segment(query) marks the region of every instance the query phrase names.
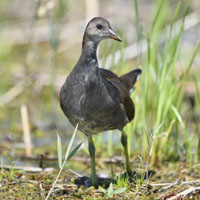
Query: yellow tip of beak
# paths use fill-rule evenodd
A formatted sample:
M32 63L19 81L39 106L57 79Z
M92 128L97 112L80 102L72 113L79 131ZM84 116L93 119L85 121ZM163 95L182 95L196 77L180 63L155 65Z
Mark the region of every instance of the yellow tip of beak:
M111 29L109 31L110 33L109 38L122 42L121 38Z

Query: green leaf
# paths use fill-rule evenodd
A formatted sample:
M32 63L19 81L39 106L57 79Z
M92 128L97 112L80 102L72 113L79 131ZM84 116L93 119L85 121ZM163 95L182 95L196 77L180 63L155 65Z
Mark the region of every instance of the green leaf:
M49 43L52 49L56 50L58 48L59 44L58 32L59 32L57 24L52 24L50 25L49 34Z
M109 187L107 193L107 195L110 199L112 197L114 193L113 192L113 184L111 183Z
M73 156L78 150L82 144L82 142L76 146L71 152L68 156L67 159L67 161L70 160Z
M74 141L76 133L78 128L78 123L76 126L73 134L69 144L65 155L65 160L67 160L69 156L70 150L71 152L72 145Z
M150 33L152 34L156 26L157 22L159 22L159 21L161 17L160 16L164 2L164 0L160 0L157 11L156 12L154 19L152 24Z
M139 11L138 6L138 0L134 0L134 7L135 11L136 25L137 40L138 43L140 39L140 33L139 18L139 13L138 9Z
M2 181L4 174L4 165L2 157L1 159L1 168L0 177L0 181Z
M62 166L62 146L60 137L57 133L57 145L58 159L59 167L61 170Z
M118 194L122 193L128 189L126 188L120 188L116 190L112 193L114 194Z
M52 192L57 182L64 167L67 161L68 156L69 158L69 153L71 150L75 137L78 127L78 124L77 124L71 139L66 152L65 157L65 158L64 162L63 162L58 174L55 181L54 182L50 190L49 191L49 192L46 197L45 200L48 200L50 195ZM60 143L61 145L61 141L59 141L59 139L58 138L58 143L60 142Z
M172 105L172 109L176 116L178 120L182 127L183 127L186 140L188 146L189 148L190 144L188 133L187 128L184 122L183 121L183 120L180 114L174 105Z
M100 190L105 196L106 194L106 190L100 186L99 192Z
M172 105L172 109L174 112L177 118L181 125L184 129L185 131L186 127L183 121L181 116L178 111L174 105Z

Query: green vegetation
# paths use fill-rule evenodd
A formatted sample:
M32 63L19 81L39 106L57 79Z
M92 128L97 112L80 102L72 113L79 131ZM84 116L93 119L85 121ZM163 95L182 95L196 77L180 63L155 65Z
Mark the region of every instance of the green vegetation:
M62 149L61 140L58 134L57 135L57 142L58 154L58 158L59 166L60 170L51 188L49 191L48 195L46 196L45 200L48 200L61 174L65 166L67 161L69 161L72 156L77 152L80 147L82 143L81 143L78 145L71 151L72 146L74 141L78 126L78 123L75 129L69 144L67 149L66 152L64 162L62 162L63 157L62 154Z
M113 197L113 195L122 193L126 191L128 189L126 188L118 188L116 191L113 187L113 186L112 182L107 190L103 189L105 188L100 188L100 190L106 197L111 198Z
M183 32L185 16L189 13L187 8L177 35L173 35L174 22L177 20L177 16L180 11L181 5L180 1L177 5L173 19L170 26L170 30L166 33L162 32L167 19L166 17L167 1L160 1L149 33L147 34L146 38L148 46L147 54L142 66L143 73L141 77L141 94L138 95L138 91L134 92L134 96L136 107L136 117L133 123L127 126L126 131L129 135L129 148L134 155L137 151L144 159L152 150L152 158L151 162L155 165L158 165L164 161L177 161L179 158L178 151L180 150L180 146L184 146L185 159L192 165L193 161L193 156L191 151L191 147L194 141L189 137L194 137L194 134L199 134L195 131L189 135L185 119L180 120L177 114L184 116L185 102L185 95L183 88L187 82L189 77L192 64L199 49L199 42L194 49L194 50L189 59L186 63L183 70L179 73L176 67L179 61L180 50L179 47L180 39ZM160 41L166 41L161 46ZM140 148L142 144L142 153ZM153 149L149 148L150 144ZM136 147L133 150L132 147ZM152 131L152 129L157 131Z

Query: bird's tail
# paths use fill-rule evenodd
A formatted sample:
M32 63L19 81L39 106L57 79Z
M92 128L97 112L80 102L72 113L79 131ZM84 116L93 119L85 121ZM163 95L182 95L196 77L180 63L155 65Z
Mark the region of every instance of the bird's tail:
M128 73L121 76L120 77L121 80L124 85L128 90L130 93L134 87L135 84L139 77L139 76L142 72L142 70L141 69L137 69L135 70L134 70Z

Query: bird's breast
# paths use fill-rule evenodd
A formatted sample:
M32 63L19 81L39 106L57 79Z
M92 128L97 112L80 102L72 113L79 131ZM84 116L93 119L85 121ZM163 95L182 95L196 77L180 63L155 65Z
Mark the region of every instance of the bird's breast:
M74 126L78 123L81 130L86 133L93 131L93 133L97 133L106 130L115 129L119 129L127 123L127 119L124 107L120 104L119 99L120 98L118 92L111 83L109 86L108 83L105 84L104 79L97 73L80 73L77 77L73 75L69 76L61 90L61 106L65 114Z

